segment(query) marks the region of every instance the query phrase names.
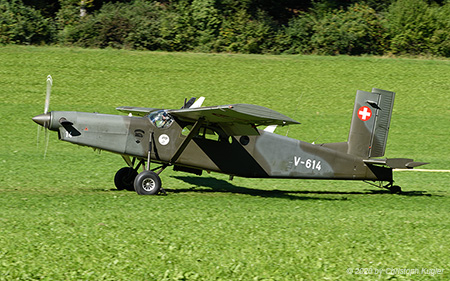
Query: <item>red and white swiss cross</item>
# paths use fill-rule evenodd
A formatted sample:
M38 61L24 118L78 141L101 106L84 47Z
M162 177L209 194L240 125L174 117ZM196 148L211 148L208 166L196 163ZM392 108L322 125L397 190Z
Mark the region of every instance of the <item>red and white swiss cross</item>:
M369 120L372 115L372 112L370 108L366 106L363 106L358 109L358 113L357 114L360 120L365 121Z

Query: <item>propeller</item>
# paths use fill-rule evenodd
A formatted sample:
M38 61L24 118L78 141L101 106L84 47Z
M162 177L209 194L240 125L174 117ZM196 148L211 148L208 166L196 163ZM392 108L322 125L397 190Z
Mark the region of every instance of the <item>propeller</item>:
M44 107L44 113L36 116L32 118L33 121L45 128L45 141L44 160L46 157L49 141L48 128L50 124L51 116L48 112L50 103L51 89L53 84L53 80L50 74L49 76L48 74L46 82L47 86L46 93L46 97ZM39 147L41 128L42 127L38 127L37 136L37 147Z

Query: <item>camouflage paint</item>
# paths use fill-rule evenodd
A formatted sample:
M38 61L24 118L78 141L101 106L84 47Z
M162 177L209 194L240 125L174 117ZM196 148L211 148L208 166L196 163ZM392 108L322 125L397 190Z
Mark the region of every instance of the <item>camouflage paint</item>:
M146 161L150 149L151 161L169 166L174 165L200 170L213 171L234 176L265 178L269 177L282 178L333 179L392 181L392 168L386 166L387 161L369 158L384 155L395 93L373 88L372 92L357 91L348 142L313 144L256 129L256 125L283 124L297 124L298 122L270 109L252 105L239 104L191 109L187 108L166 111L149 108L120 107L122 111L142 114L146 112L159 112L163 115L172 117L168 126L159 126L148 116L141 117L67 111L55 111L35 117L36 122L58 132L61 140L112 152ZM183 133L183 129L196 123L199 130L189 133L190 139ZM214 131L219 136L216 140L208 139L204 133L206 129ZM249 135L238 135L246 132Z

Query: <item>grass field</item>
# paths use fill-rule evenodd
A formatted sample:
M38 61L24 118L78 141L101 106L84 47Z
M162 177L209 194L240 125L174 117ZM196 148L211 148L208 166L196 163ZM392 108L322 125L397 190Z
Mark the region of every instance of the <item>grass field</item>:
M369 91L373 87L397 92L386 157L410 157L418 161L430 162L426 169L450 170L450 151L448 147L450 132L450 60L401 59L366 57L273 56L175 53L0 46L0 168L0 280L387 280L450 280L450 173L414 172L394 172L396 183L402 186L403 194L393 195L360 182L336 181L234 179L218 174L206 174L201 177L169 170L162 174L163 185L169 192L169 196L138 196L135 192L116 191L113 182L114 173L124 165L120 156L104 152L99 154L91 150L58 141L55 133L51 133L48 152L44 160L43 134L38 148L36 143L37 126L30 118L43 112L46 75L51 74L54 80L50 109L115 113L115 107L124 105L172 108L181 108L185 97L206 96L205 106L232 103L250 103L269 107L300 121L301 125L277 129L277 133L307 141L325 142L346 141L356 89Z

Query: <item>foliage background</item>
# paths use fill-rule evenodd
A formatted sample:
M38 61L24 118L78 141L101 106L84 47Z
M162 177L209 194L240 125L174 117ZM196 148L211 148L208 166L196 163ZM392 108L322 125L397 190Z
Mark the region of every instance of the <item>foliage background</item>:
M383 55L388 54L450 56L450 1L403 0L365 1L298 1L248 0L244 1L224 0L190 0L156 1L134 0L109 1L87 0L48 0L44 1L16 0L0 0L0 44L54 44L101 48L120 48L146 50L247 53L261 54L266 53L322 54L331 55L343 54L354 55L370 54ZM80 8L86 10L86 16L80 16Z

